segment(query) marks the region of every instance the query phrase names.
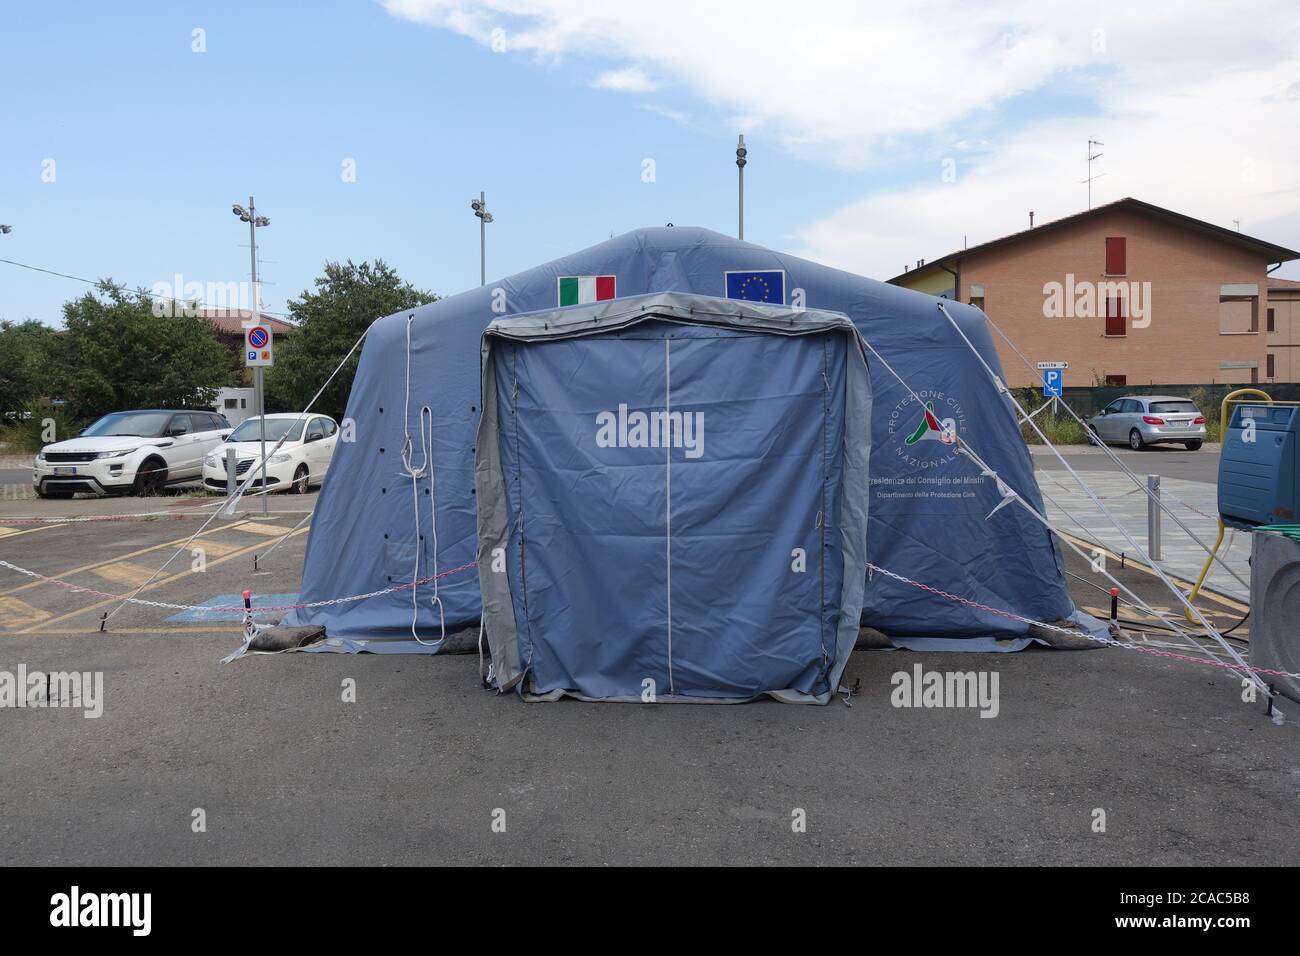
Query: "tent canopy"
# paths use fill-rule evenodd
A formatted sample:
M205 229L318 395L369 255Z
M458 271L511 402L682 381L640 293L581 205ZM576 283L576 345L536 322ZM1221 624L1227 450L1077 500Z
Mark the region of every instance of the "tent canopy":
M991 511L1003 499L994 481L942 439L947 433L971 444L1005 483L1042 511L1027 449L1005 398L930 296L855 275L698 228L639 229L487 285L373 323L364 345L345 416L355 422L355 442L339 443L312 522L300 594L305 603L400 586L474 562L476 530L474 455L480 412L480 340L489 323L574 302L676 291L844 313L927 407L869 353L872 392L868 562L971 600L1038 620L1066 619L1074 611L1049 532L1020 506ZM478 577L468 571L374 598L293 612L286 624L322 623L327 629L326 651L433 652L442 631L478 625L481 608ZM1028 627L998 615L981 612L877 575L866 584L861 619L901 643L936 638L952 646L1022 646ZM1000 362L980 310L948 301L952 317L988 365L1000 375Z

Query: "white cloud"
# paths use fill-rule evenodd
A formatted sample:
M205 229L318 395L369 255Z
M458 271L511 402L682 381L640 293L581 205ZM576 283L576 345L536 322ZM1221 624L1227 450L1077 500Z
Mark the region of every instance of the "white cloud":
M672 121L680 125L688 125L691 120L690 116L685 112L658 104L652 103L639 104L639 108L663 117Z
M958 249L965 233L972 244L1024 227L1031 207L1041 222L1077 211L1085 205L1083 151L1090 134L1106 142L1094 194L1098 202L1131 195L1226 225L1240 218L1243 230L1292 246L1300 220L1300 6L1281 0L1246 0L1230 4L1133 3L1129 0L1099 0L1089 5L1023 0L983 4L938 0L919 5L826 0L701 3L696 0L593 4L586 0L384 0L392 14L548 60L569 57L599 62L607 88L632 88L650 76L670 76L683 94L693 94L731 127L739 115L750 138L773 140L811 163L863 169L888 183L818 217L799 231L803 254L869 274L893 275L904 263ZM943 182L940 163L948 155L957 161L957 182Z
M574 54L651 67L660 75L672 76L722 112L749 116L755 125L769 126L791 147L836 145L841 162L863 162L877 144L891 136L922 133L1041 85L1058 70L1091 59L1089 32L1076 24L1048 28L1037 4L1016 4L1001 11L945 0L919 10L907 4L875 5L843 0L808 0L794 8L780 0L750 0L744 3L701 3L696 0L593 4L586 0L385 0L385 8L396 16L461 33L489 46L495 40L503 49L552 58Z
M618 92L635 93L647 93L654 92L658 86L640 69L636 67L629 67L623 69L604 72L593 81L592 85L597 88Z
M1161 90L1119 92L1104 116L1048 120L1031 124L970 160L955 150L956 182L943 181L943 156L932 159L932 174L902 188L874 191L841 209L828 210L800 232L797 252L833 265L885 279L920 258L929 260L1027 227L1031 209L1038 225L1086 208L1086 140L1095 134L1105 142L1093 173L1106 173L1092 184L1094 205L1130 195L1231 229L1239 219L1243 232L1292 248L1300 248L1300 171L1293 158L1300 153L1300 130L1286 116L1300 116L1300 93L1287 85L1294 63L1234 70L1230 75L1200 74Z

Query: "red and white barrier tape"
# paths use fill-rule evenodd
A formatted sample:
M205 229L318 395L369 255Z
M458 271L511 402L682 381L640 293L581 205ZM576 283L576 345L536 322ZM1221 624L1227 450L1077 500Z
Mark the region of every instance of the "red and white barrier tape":
M218 508L228 503L228 498L224 496L215 500L209 500L193 505L182 505L166 510L146 512L98 515L50 516L0 516L0 525L53 523L66 524L107 521L145 519L163 517L208 517L204 509ZM254 498L263 493L259 491L244 495L245 498ZM295 512L274 512L278 513L297 513Z
M1100 644L1136 651L1158 657L1218 668L1235 672L1249 671L1260 675L1293 678L1300 678L1300 674L1259 667L1243 667L1239 664L1192 656L1093 635L1086 632L1032 619L1016 613L977 602L909 578L868 562L867 567L871 573L878 573L899 582L964 606L1025 624L1041 627L1074 637L1083 636ZM0 560L0 566L28 577L78 593L150 607L173 610L244 612L244 605L193 605L152 601L99 591L49 576ZM256 612L286 611L321 607L353 602L404 591L466 571L477 566L475 561L434 575L379 590L321 601L252 608Z
M1247 671L1262 675L1292 678L1300 678L1300 674L1258 667L1243 667L1239 664L1161 650L1137 644L1128 643L1108 637L1099 637L1080 630L1074 630L1057 625L1038 621L1001 609L995 608L925 584L873 564L867 563L869 570L939 597L982 611L1022 623L1039 626L1074 637L1083 636L1100 644L1133 650L1159 657L1239 672Z

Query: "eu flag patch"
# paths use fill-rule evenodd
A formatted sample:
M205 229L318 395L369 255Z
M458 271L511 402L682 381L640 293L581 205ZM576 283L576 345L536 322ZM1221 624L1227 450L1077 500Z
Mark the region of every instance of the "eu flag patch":
M725 272L726 298L785 305L785 270L738 270Z

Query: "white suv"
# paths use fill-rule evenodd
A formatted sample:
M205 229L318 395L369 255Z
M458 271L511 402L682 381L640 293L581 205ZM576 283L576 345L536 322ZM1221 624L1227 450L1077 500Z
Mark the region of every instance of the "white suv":
M66 499L76 493L152 495L161 491L166 485L199 479L204 458L220 445L231 429L224 416L205 410L141 410L110 413L97 420L77 437L45 446L34 461L33 482L38 497Z

